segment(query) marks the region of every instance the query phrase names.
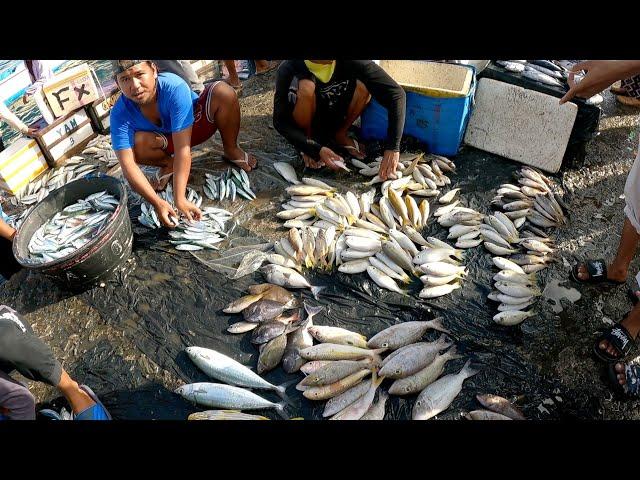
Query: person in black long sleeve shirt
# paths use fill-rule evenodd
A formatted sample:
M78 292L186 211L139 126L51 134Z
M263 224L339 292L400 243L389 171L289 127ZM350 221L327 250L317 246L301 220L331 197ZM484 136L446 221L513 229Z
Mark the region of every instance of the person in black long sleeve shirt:
M334 170L339 168L334 162L342 159L334 150L340 148L347 151L354 157L360 159L364 158L361 144L347 135L348 129L360 115L373 96L388 112L389 124L380 175L385 180L395 172L399 158L399 149L405 118L405 94L402 88L381 68L371 60L287 60L281 64L277 72L273 122L276 129L302 154L305 165L316 169L324 165Z

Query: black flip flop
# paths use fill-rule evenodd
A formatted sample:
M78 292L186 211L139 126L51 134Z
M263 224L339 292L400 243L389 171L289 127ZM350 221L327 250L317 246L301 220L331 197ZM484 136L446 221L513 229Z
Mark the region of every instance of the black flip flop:
M634 364L627 364L623 362L616 362L610 364L607 369L610 383L613 390L619 394L631 398L638 398L640 395L640 365ZM615 368L615 363L623 363L625 366L625 373L626 383L622 386L618 380Z
M617 324L607 329L598 337L593 346L593 352L599 360L609 363L614 362L618 362L623 358L630 353L636 341L622 324ZM616 357L611 356L604 350L600 349L599 345L604 339L617 350L621 354Z
M602 258L597 260L589 260L585 262L577 263L573 268L571 272L573 280L579 283L601 284L620 285L627 282L623 281L615 281L607 278L607 268L606 263ZM579 267L584 265L587 267L587 271L590 276L584 280L578 277Z

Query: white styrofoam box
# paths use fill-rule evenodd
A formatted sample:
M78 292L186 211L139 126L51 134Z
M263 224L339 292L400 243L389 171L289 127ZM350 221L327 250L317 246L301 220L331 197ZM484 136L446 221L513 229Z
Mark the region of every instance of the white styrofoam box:
M14 195L18 193L32 180L48 168L44 155L36 141L29 138L21 137L0 153L0 188Z
M560 168L577 114L578 107L570 102L560 106L558 98L514 85L483 77L479 82L475 97L475 102L464 140L467 145L554 173Z
M81 109L66 116L66 117L58 119L52 124L38 130L34 135L49 165L55 165L59 160L70 157L77 153L95 134L89 118L85 110Z

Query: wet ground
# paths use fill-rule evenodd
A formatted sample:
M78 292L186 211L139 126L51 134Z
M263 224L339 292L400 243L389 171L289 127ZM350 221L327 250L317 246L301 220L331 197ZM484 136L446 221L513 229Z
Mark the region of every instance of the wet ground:
M460 413L477 407L473 395L488 392L519 399L522 409L532 419L638 419L638 403L615 400L602 379L602 369L590 355L595 330L621 318L631 307L624 286L605 290L565 282L575 258L611 258L615 253L623 220L623 186L637 149L638 111L618 104L607 92L598 137L588 144L586 159L579 167L569 168L557 177L567 192L569 224L555 233L560 261L544 271L539 278L552 297L564 288L577 288L582 297L573 304L561 299L562 311L542 299L536 307L539 314L518 327L499 327L490 320L496 309L485 297L491 288L490 256L482 247L468 251L465 261L472 271L461 290L433 302L382 292L362 275L311 275L312 283L329 286L319 301L328 308L318 322L351 328L369 336L397 321L442 315L462 353L475 359L483 371L466 382L462 393L440 418L459 419ZM233 281L208 268L189 254L170 249L161 233L151 232L134 223L135 242L128 275L123 275L103 287L79 294L68 293L41 276L23 271L0 288L0 302L12 306L25 315L74 378L93 386L117 419L182 419L197 409L171 392L183 382L207 380L180 351L189 344L215 348L252 367L258 356L247 335L231 336L223 330L239 318L221 313L226 303L240 296L248 285L262 281L258 273ZM284 232L274 215L283 199L284 180L268 165L274 161L293 161L300 175L302 168L292 148L272 129L273 74L247 80L241 100L242 112L241 146L258 156L262 167L249 176L259 199L249 204L243 201L221 205L236 212L241 231L261 241L274 241ZM511 180L519 165L484 152L464 148L455 159L459 172L451 177L455 186L461 186L466 205L486 212L497 185ZM193 185L202 185L204 172L223 168L219 135L194 152ZM364 191L359 175L322 172L313 174L358 191ZM391 418L408 418L413 400L392 399L387 408ZM30 388L39 401L60 405L55 389L34 383ZM290 413L316 419L322 408L296 396L300 408ZM276 384L293 378L277 369L265 377ZM433 224L426 231L442 238L447 232ZM449 363L447 373L459 370L465 359ZM629 286L640 266L636 260L630 272Z

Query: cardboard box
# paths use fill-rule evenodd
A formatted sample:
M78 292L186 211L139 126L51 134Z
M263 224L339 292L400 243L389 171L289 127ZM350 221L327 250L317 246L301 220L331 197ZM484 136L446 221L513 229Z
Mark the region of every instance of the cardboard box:
M578 108L573 102L559 105L557 97L488 78L482 78L479 82L475 100L474 110L471 116L464 140L467 145L528 165L553 173L559 170L572 132Z
M89 65L85 63L75 67L57 75L44 84L42 90L51 110L56 117L62 117L100 98L100 88L97 83L97 79L95 74Z
M49 168L43 153L40 148L37 142L33 139L21 137L0 153L0 188L14 195L20 193L28 184L32 180Z
M48 164L53 167L67 159L81 152L89 141L96 136L88 116L84 109L80 109L65 116L48 125L41 119L29 126L38 130L34 136Z

